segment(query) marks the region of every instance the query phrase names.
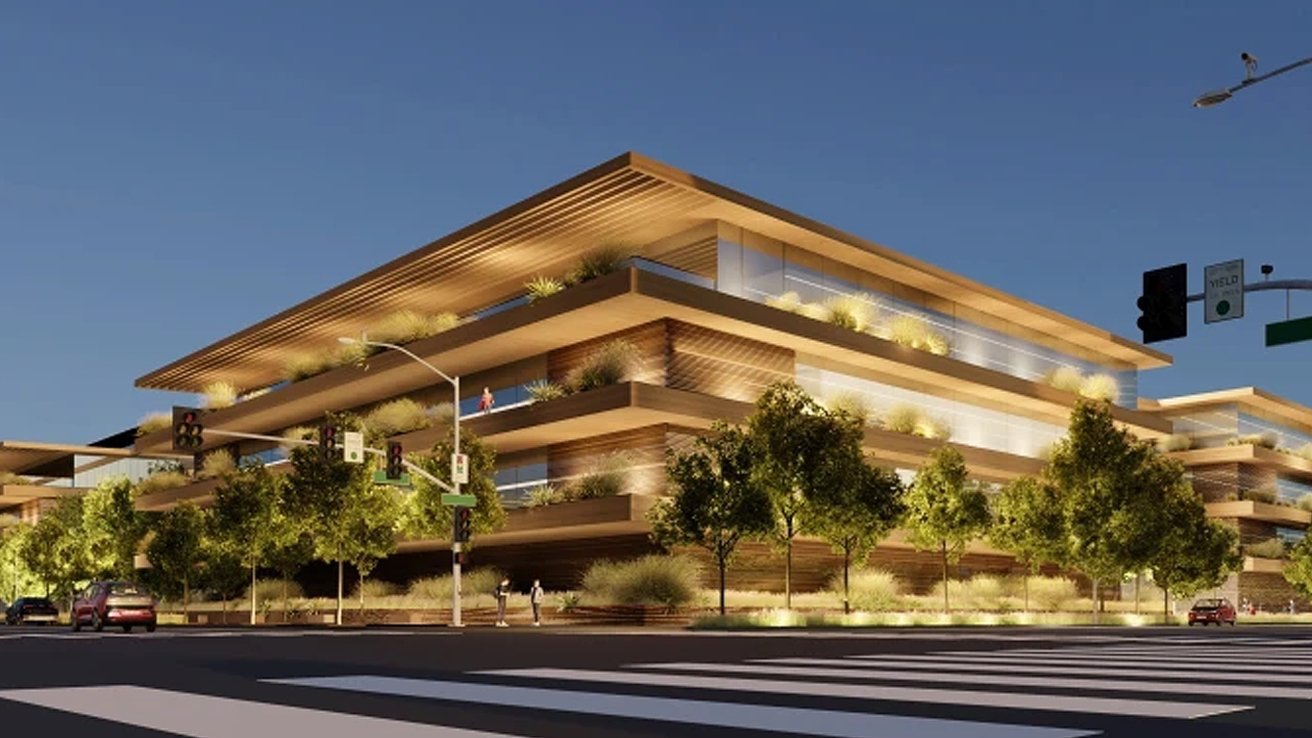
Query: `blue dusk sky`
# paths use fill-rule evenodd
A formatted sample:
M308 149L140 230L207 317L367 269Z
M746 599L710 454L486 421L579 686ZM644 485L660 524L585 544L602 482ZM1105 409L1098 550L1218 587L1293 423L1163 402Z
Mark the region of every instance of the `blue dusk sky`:
M1187 260L1192 291L1201 290L1203 265L1244 257L1251 281L1268 261L1279 278L1312 278L1311 66L1260 84L1216 109L1191 109L1195 95L1242 78L1241 50L1258 55L1262 72L1312 54L1312 5L1305 2L659 2L0 2L0 438L84 443L131 426L143 415L193 397L133 388L134 378L628 149L637 151L1134 339L1141 271ZM1285 317L1284 294L1250 294L1246 319L1207 327L1194 304L1189 338L1156 345L1176 357L1174 367L1144 373L1141 394L1155 397L1251 384L1311 404L1312 343L1265 349L1262 324ZM1312 314L1312 295L1295 293L1293 316Z

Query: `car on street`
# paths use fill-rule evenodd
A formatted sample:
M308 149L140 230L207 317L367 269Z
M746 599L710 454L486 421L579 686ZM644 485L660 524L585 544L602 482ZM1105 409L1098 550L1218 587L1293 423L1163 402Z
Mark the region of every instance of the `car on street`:
M58 620L58 610L48 598L42 597L19 597L5 611L5 622L9 625L18 625L30 623L53 624Z
M75 600L71 614L72 629L77 632L86 624L99 633L107 625L121 627L124 633L131 632L134 626L141 625L149 632L154 632L156 625L156 601L147 590L130 581L101 581L92 583Z
M1227 623L1234 627L1236 623L1236 609L1226 598L1209 598L1196 601L1188 614L1188 625L1215 623L1219 625Z

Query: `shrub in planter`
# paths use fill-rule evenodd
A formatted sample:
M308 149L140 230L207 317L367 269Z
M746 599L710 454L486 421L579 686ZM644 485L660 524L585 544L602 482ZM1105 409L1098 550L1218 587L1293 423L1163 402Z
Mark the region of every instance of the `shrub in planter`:
M828 313L827 319L830 323L859 332L865 332L872 324L874 313L873 298L865 294L856 293L833 296L825 302L824 306Z
M901 604L902 586L899 580L890 572L875 569L853 570L849 576L849 600L853 610L864 611L880 611L893 610ZM830 580L828 588L841 600L843 589L842 573L840 569Z
M569 283L577 284L589 281L618 271L631 256L629 250L616 245L603 247L582 257L570 274Z
M798 292L794 291L786 291L780 295L766 298L765 305L790 312L797 312L802 305L802 301Z
M652 555L624 562L601 561L592 565L583 576L582 589L588 594L602 601L624 605L660 605L671 609L693 603L698 595L702 572L699 564L691 558L679 556Z
M196 476L201 479L212 479L217 478L236 470L236 460L233 454L226 449L219 449L205 455L202 460L200 468Z
M563 281L552 277L540 276L536 276L525 284L528 301L531 303L558 293L564 290L566 286Z
M826 405L830 411L843 413L860 420L866 425L872 425L876 418L875 412L869 401L862 394L855 392L841 392L833 396Z
M1045 377L1046 383L1057 389L1078 394L1084 381L1084 377L1081 371L1074 367L1062 366L1052 372Z
M525 386L530 398L534 402L544 402L563 397L571 394L570 388L562 384L553 382L546 380L540 380Z
M1278 495L1276 488L1270 485L1264 485L1257 488L1243 491L1243 498L1252 501L1273 504L1277 501Z
M816 320L826 321L830 318L830 313L827 307L819 303L811 303L803 303L798 306L797 313Z
M1252 445L1274 450L1278 444L1279 438L1275 433L1269 432L1262 432L1264 433L1240 435L1227 441L1227 446Z
M577 393L622 382L629 378L639 365L641 358L638 348L628 340L616 339L606 343L586 358L584 362L570 373L567 382Z
M389 314L368 330L369 339L376 341L401 345L433 336L455 327L459 322L458 316L453 313L447 312L429 315L410 310L402 310Z
M142 418L138 423L138 428L136 434L138 437L159 431L172 428L172 417L171 413L158 412L153 412Z
M0 486L13 484L14 485L20 485L27 484L28 482L27 478L6 470L0 470Z
M1108 374L1100 373L1087 377L1082 381L1079 392L1082 397L1100 401L1113 402L1119 395L1120 391L1119 384L1115 378Z
M1258 558L1279 559L1284 557L1285 553L1285 547L1283 541L1277 538L1271 538L1259 542L1245 545L1243 548L1245 555Z
M146 477L137 482L136 487L137 494L145 495L185 486L191 483L192 479L183 470L176 468L162 468L152 472Z
M531 508L543 507L564 501L564 497L556 487L550 484L542 484L533 488L529 491L525 505Z
M1071 608L1078 598L1078 589L1074 581L1068 578L1058 577L1037 576L1029 578L1028 582L1030 606L1035 609L1047 611L1057 611Z
M632 460L626 452L618 451L608 454L594 461L583 475L572 482L562 493L566 500L584 500L616 496L627 490Z
M239 391L233 384L223 381L215 381L203 385L201 393L201 406L210 409L218 409L232 406L237 402Z
M915 425L914 434L932 440L946 441L951 438L952 428L948 422L940 418L934 418L921 414Z
M413 399L403 397L377 405L364 416L363 421L371 436L385 438L431 426L434 419L427 408Z
M883 427L887 430L900 433L911 434L915 432L922 413L918 408L908 405L900 405L892 407L883 417Z
M408 596L417 599L434 601L438 603L451 603L453 587L450 574L441 576L422 578L410 582L406 590ZM468 597L485 594L490 596L504 575L499 569L482 567L462 572L461 586L463 597Z
M366 579L363 587L365 600L374 600L378 598L396 596L402 592L401 586L384 580ZM359 601L361 585L358 579L350 595L351 599Z
M1192 448L1194 440L1190 434L1177 433L1159 441L1159 448L1164 452L1175 452L1186 451Z

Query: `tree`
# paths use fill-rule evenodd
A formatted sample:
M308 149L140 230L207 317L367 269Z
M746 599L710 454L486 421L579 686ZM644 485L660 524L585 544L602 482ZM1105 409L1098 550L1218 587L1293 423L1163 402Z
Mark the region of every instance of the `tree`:
M832 545L834 551L843 555L843 595L845 612L850 612L849 579L852 560L864 561L905 512L902 499L905 489L896 472L873 465L863 458L858 447L842 461L826 469L827 482L820 488L824 491L816 497L813 508L817 513L808 528Z
M298 446L290 452L292 471L284 490L287 514L304 522L313 539L316 557L326 562L337 564L337 593L336 624L342 624L343 565L351 551L357 507L362 499L370 494L374 484L372 479L373 463L349 463L341 458L323 459L316 448ZM352 415L330 415L327 422L333 423L340 431L359 430L359 420Z
M84 526L83 509L83 497L59 497L53 506L43 512L24 540L19 553L26 566L45 584L46 594L71 598L77 583L92 578L96 570Z
M1202 501L1197 499L1197 506L1187 502L1182 507L1194 510L1178 516L1180 527L1172 530L1162 540L1162 546L1151 566L1154 581L1163 589L1164 620L1170 617L1169 596L1189 597L1203 590L1220 586L1232 572L1237 571L1242 566L1242 557L1238 551L1238 535L1236 530L1223 522L1204 518Z
M182 597L184 621L188 614L192 580L202 559L202 544L206 523L205 514L192 503L184 501L172 509L161 514L154 522L154 535L147 547L147 556L156 572L156 577L164 583L180 585Z
M131 578L135 570L135 557L139 544L147 531L146 516L136 510L134 505L135 489L127 477L111 477L103 480L85 494L83 505L83 529L90 552L94 577L110 576L125 579Z
M1295 588L1306 597L1312 597L1312 537L1305 537L1289 550L1283 571L1284 578Z
M743 539L765 535L773 530L775 521L771 499L755 471L759 457L756 446L742 429L717 421L712 427L710 435L696 439L692 450L683 454L671 454L667 462L668 477L673 486L673 495L660 501L649 513L653 540L660 546L695 545L706 549L715 559L719 574L719 606L721 616L725 614L726 571L736 548Z
M0 595L10 602L28 592L39 582L39 578L29 568L22 555L27 539L31 534L33 526L26 524L15 524L4 528L0 533Z
M288 594L290 581L303 566L314 558L315 549L313 540L305 525L284 510L280 510L276 527L279 532L266 553L266 564L279 572L282 583L281 606L284 623L288 618Z
M506 522L506 513L495 485L496 459L495 449L468 431L461 431L461 452L468 456L468 482L461 487L462 494L473 494L477 500L472 515L472 529L475 534L487 534L500 529ZM453 508L442 504L440 497L447 491L417 475L411 475L415 490L405 504L403 528L407 535L418 538L449 538L453 530ZM449 485L451 478L450 459L454 449L454 432L448 432L445 437L438 441L426 456L411 457L411 461Z
M1182 469L1152 464L1157 452L1155 445L1140 440L1115 426L1108 403L1082 401L1073 409L1067 437L1058 442L1044 476L1060 493L1070 563L1092 579L1095 623L1100 609L1099 585L1103 581L1119 581L1124 571L1142 571L1152 558L1163 533L1162 497L1182 473Z
M831 455L844 453L854 443L860 445L863 432L860 423L847 414L830 414L799 386L791 382L781 382L769 386L757 402L755 410L748 420L749 435L760 450L758 473L771 498L777 522L775 540L785 551L785 608L791 608L792 545L808 519L808 504L821 493L825 478L822 472L825 466L834 463Z
M956 449L945 446L935 450L928 461L917 473L904 499L906 507L905 523L911 543L921 550L937 550L941 553L945 612L949 611L948 582L948 564L959 560L970 540L987 529L991 521L987 495L979 486L968 479L964 458Z
M1024 580L1025 610L1029 609L1029 576L1036 574L1044 563L1062 564L1067 558L1066 546L1067 538L1059 490L1045 481L1029 477L1022 477L1005 486L994 500L994 523L989 532L990 541L999 548L1013 554L1027 568Z
M346 532L346 544L342 556L356 568L359 578L359 592L360 608L363 612L365 601L364 585L366 577L370 574L378 561L392 553L396 547L398 529L400 522L401 503L398 490L394 486L369 485L358 495L350 497L350 505L341 511Z
M257 570L280 535L279 524L285 519L279 514L281 492L283 481L271 473L263 464L245 464L235 471L224 475L222 482L215 490L211 516L214 532L240 559L249 572L250 588L250 624L255 624L257 611L256 590Z

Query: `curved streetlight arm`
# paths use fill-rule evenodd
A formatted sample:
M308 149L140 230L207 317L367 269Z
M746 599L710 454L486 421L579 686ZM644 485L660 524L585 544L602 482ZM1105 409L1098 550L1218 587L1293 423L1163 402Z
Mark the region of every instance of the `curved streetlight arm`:
M422 358L402 346L394 344L369 340L365 338L340 337L338 342L349 345L365 345L391 349L401 352L432 371L450 383L457 384L457 380L452 378Z
M1210 107L1225 101L1239 91L1302 66L1312 64L1312 56L1289 64L1262 75L1245 80L1236 85L1219 90L1205 93L1194 100L1194 107Z

